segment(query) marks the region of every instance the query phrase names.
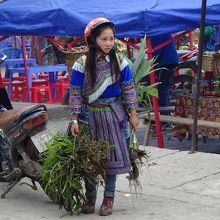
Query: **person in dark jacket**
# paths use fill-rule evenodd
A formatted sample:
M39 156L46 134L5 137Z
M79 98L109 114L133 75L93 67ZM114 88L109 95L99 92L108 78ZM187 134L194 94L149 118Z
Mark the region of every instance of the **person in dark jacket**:
M158 81L162 83L158 85L159 106L162 107L166 107L170 105L169 96L169 91L171 86L171 82L175 72L175 69L179 61L179 58L176 49L175 43L171 41L171 43L160 49L154 52L153 54L156 58L156 63L158 68L162 68L163 69L159 70L158 77ZM164 35L159 35L151 37L151 41L152 45L153 48L163 43L172 38L172 34L162 34Z

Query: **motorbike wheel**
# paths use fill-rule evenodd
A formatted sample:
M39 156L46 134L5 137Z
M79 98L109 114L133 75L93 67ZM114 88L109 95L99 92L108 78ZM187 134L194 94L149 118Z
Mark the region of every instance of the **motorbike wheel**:
M67 88L62 99L62 105L69 105L69 104L70 90L68 86Z

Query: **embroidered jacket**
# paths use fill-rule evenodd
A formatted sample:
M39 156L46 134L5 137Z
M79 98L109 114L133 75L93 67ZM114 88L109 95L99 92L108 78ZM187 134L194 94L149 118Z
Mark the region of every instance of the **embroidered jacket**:
M71 110L71 114L76 113L74 114L79 114L81 111L81 102L90 103L96 102L95 101L100 98L102 99L107 98L118 97L121 95L126 109L135 108L137 104L136 101L136 94L135 87L132 74L130 70L128 62L125 58L118 55L117 56L120 68L120 79L116 80L115 77L111 76L109 57L108 54L105 59L97 60L96 75L96 81L94 86L92 86L89 76L85 73L84 68L85 64L86 56L84 55L75 62L73 66L72 75L70 85L70 98L69 102Z

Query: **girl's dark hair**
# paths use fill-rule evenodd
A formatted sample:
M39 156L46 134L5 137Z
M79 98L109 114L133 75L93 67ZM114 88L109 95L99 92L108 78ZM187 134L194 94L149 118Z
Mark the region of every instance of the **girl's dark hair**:
M94 85L96 80L96 60L98 51L100 51L101 50L97 44L96 43L96 39L101 33L104 29L110 28L112 29L114 34L115 34L115 32L114 28L111 24L107 23L105 23L100 25L93 30L91 35L88 39L89 50L87 54L87 57L85 65L85 73L87 73L92 83L92 85ZM120 73L120 69L117 57L116 56L116 52L114 48L111 48L113 49L109 52L110 62L111 75L113 78L114 74L116 77L116 79L119 79Z

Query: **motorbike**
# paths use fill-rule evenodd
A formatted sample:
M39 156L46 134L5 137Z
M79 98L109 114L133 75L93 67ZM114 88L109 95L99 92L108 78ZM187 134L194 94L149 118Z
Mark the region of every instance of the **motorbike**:
M37 189L36 182L38 182L42 186L40 178L40 173L42 165L40 159L42 154L46 149L45 142L49 141L53 137L54 131L47 128L48 116L47 109L45 105L40 104L32 106L24 107L16 109L11 109L6 107L4 103L0 103L0 182L4 182L2 188L3 186L3 193L1 194L1 198L5 198L6 194L21 180L26 177L31 180L32 185L27 183L26 184L30 186L35 190ZM4 95L7 96L7 93Z
M26 177L31 179L32 185L32 189L37 189L35 181L41 183L39 176L41 169L40 155L45 149L44 143L42 142L42 138L45 142L45 138L41 137L46 134L46 138L49 138L48 132L46 132L46 126L48 118L47 110L45 105L37 105L23 108L8 110L0 113L0 170L0 180L9 183L3 187L4 192L1 194L1 198L5 198L5 196L22 178Z

